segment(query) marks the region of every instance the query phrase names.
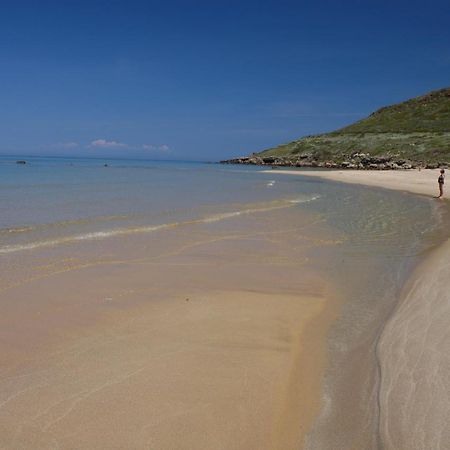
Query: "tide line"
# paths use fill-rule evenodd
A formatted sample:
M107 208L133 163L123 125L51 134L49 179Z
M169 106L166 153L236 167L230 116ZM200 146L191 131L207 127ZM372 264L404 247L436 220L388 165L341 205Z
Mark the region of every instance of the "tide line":
M248 208L236 211L227 212L190 220L179 222L164 223L159 225L121 228L98 231L62 237L54 239L41 240L27 243L0 247L0 254L8 254L17 252L37 249L88 240L99 240L117 236L142 233L150 233L174 228L183 226L206 223L212 223L244 215L264 212L291 207L297 204L313 201L319 198L318 194L308 197L270 202L258 207Z

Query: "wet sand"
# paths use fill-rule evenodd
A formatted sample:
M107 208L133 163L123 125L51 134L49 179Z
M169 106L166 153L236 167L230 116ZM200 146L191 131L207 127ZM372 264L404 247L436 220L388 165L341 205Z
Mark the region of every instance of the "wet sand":
M42 264L37 272L0 292L2 312L0 319L0 447L7 448L171 449L298 449L320 406L320 387L325 361L326 332L336 315L339 303L323 279L307 265L307 248L318 244L299 244L305 236L286 219L287 228L259 233L247 223L242 228L231 230L229 224L191 228L184 233L168 231L151 238L124 239L98 243L122 258L81 263ZM10 266L23 264L26 258L21 254ZM87 246L80 254L95 252ZM298 246L295 252L288 250L294 242ZM68 248L61 253L75 254Z
M430 254L416 269L404 287L398 304L381 330L376 348L380 374L376 396L379 407L379 438L373 447L391 450L405 449L412 450L438 450L447 448L450 441L450 377L450 334L449 330L450 316L450 241L448 240ZM267 173L307 176L348 183L398 190L428 196L436 195L438 170L406 171L304 171L272 170Z
M381 336L378 347L378 354L382 377L379 394L380 410L380 435L385 449L438 450L448 448L450 441L450 317L450 296L449 291L450 269L450 241L436 251L421 265L417 269L405 287L401 302L387 324Z

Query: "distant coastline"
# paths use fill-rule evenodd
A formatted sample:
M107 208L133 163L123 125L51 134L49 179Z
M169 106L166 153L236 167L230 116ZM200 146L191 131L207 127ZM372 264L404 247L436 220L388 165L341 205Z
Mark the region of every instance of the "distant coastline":
M443 88L406 101L379 109L366 118L343 128L327 133L309 136L247 156L221 161L222 163L306 167L321 167L325 168L391 170L399 169L448 167L450 163L450 88Z
M332 181L355 184L407 192L432 197L437 195L437 178L440 171L431 169L415 170L391 171L367 170L368 171L351 170L295 170L276 169L272 170L263 171L269 174L278 174L311 177L315 177ZM450 193L447 186L447 194L441 200L450 200Z
M448 163L444 162L432 163L416 163L410 160L401 159L397 159L387 156L373 156L363 153L355 153L346 158L342 161L334 161L330 160L322 161L308 155L303 155L297 158L278 156L263 156L255 155L220 161L221 164L254 165L258 166L285 167L312 168L373 170L403 170L419 168L423 168L432 169L440 167L448 167Z

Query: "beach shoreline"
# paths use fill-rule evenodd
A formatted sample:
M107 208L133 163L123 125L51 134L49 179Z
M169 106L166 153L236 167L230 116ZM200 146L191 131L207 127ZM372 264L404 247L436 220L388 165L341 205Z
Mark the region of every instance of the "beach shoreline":
M395 307L387 317L376 341L375 350L379 366L376 394L379 411L378 442L373 446L389 450L404 448L418 450L439 449L450 441L450 432L447 425L450 421L450 382L446 375L450 370L450 338L447 331L450 311L448 291L450 287L450 239L446 239L437 247L430 250L413 269L403 286ZM270 170L265 173L312 177L331 181L406 192L422 196L435 197L437 193L437 178L440 171L428 169L399 172L379 171L335 171L314 171ZM444 191L444 206L449 205Z
M378 398L380 409L379 434L384 449L389 450L404 448L421 450L428 449L440 449L450 441L450 431L448 425L450 418L450 382L448 376L450 369L450 339L448 331L448 321L450 317L449 289L450 269L450 239L428 254L415 269L404 286L396 308L386 322L377 344L377 356L380 366L381 377Z
M297 251L287 251L286 246L296 238L302 240L300 229L312 227L315 221L307 217L293 229L291 221L279 209L266 216L271 222L278 213L282 228L264 226L256 233L254 224L261 224L261 214L246 215L234 225L215 222L187 225L184 231L174 228L146 236L137 233L127 244L121 239L97 241L97 245L117 254L118 259L61 267L51 265L48 273L42 273L0 291L2 336L0 370L0 443L7 448L45 448L58 445L62 448L139 448L178 449L193 448L216 449L261 449L298 448L319 411L322 375L326 362L326 334L339 310L340 300L319 273L304 266L300 275L297 268L310 247L302 244ZM86 255L93 243L77 243L80 253ZM21 261L33 252L25 251L8 256ZM74 257L72 245L62 252L68 257ZM50 255L52 249L38 249L35 254ZM152 256L141 250L145 245L152 249Z
M416 169L398 171L366 170L286 170L274 169L272 170L264 170L263 173L313 177L333 181L401 191L420 195L433 197L438 195L438 186L437 179L439 175L439 169L424 169L420 170ZM445 193L443 199L446 199Z
M361 189L330 183L266 181L265 173L216 172L213 167L201 186L210 186L212 175L224 177L225 188L244 178L246 190L235 190L236 195L210 207L179 214L176 202L164 226L152 224L152 217L123 216L124 222L93 220L88 234L80 234L87 221L82 218L70 223L58 221L33 227L8 228L3 232L2 285L0 289L2 348L0 391L0 442L6 447L64 448L145 447L164 449L252 449L309 448L334 448L337 430L342 448L377 448L373 441L376 432L372 391L375 357L372 345L394 303L393 294L409 273L408 262L422 259L419 250L428 247L421 235L429 228L433 202L375 189ZM316 430L316 426L324 410L337 415ZM338 396L323 404L324 394L334 390ZM343 404L346 417L338 417ZM249 192L253 202L241 197ZM315 429L314 443L308 438Z

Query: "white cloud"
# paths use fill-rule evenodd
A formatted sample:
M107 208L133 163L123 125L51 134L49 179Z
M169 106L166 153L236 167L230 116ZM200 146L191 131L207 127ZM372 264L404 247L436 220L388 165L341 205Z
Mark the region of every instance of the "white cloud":
M164 152L168 152L170 151L170 147L166 144L159 145L149 144L143 144L142 147L144 150L155 151Z
M90 143L89 147L100 148L124 148L129 146L125 143L121 143L116 141L110 141L103 139L96 139Z

